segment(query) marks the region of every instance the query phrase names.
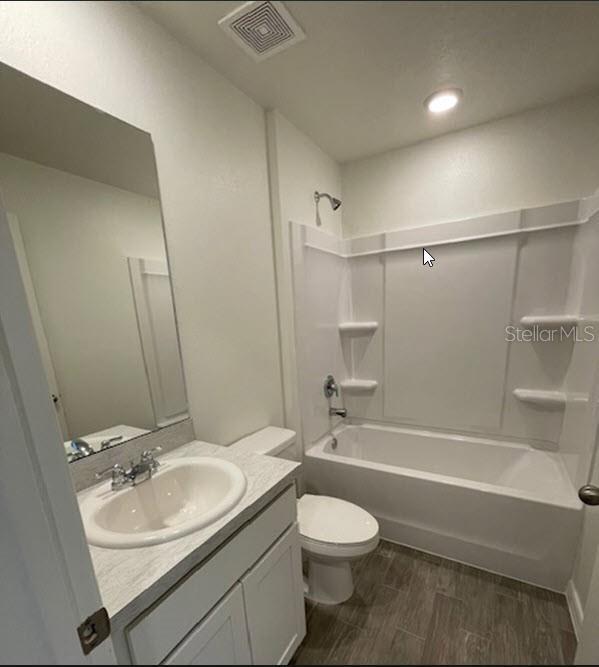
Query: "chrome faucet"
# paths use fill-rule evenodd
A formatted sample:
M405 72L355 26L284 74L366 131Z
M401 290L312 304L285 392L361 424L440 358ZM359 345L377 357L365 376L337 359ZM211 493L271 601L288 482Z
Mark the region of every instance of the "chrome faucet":
M101 450L102 450L106 449L123 440L124 436L120 435L115 435L117 436L110 437L101 441Z
M334 395L339 397L339 389L334 377L331 373L325 379L323 387L323 390L325 397L330 399Z
M116 491L125 486L130 484L131 482L128 476L128 473L123 466L117 463L106 469L95 474L95 479L100 479L111 473L111 490Z
M81 438L74 438L71 443L71 448L73 452L71 456L71 460L77 460L91 455L95 453L95 451L91 445L86 441Z
M131 460L129 469L125 469L122 465L116 464L95 474L96 479L100 479L111 473L111 490L116 491L126 486L134 486L144 481L149 480L161 464L154 458L154 454L161 451L162 447L155 447L155 448L143 451L140 458L139 462L134 464Z
M329 407L329 416L338 416L343 418L347 417L347 409L343 408L341 408Z
M140 458L140 461L134 468L138 475L141 474L147 473L149 479L155 471L156 472L161 463L154 458L154 454L162 451L162 447L158 446L157 447L143 451Z
M325 379L323 387L323 391L326 398L330 400L334 396L339 396L339 387L333 375L329 374ZM329 416L338 416L343 418L347 417L347 410L344 408L336 408L329 405Z

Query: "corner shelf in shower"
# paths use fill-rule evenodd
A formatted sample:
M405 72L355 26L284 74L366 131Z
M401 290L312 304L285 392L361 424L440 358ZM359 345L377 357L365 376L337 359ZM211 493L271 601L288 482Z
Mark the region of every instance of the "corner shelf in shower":
M531 315L525 316L520 319L520 324L525 327L530 328L537 326L540 328L551 329L557 329L563 326L566 327L576 326L579 322L580 318L576 315L564 314L558 314L554 315Z
M567 396L565 392L557 390L544 390L517 388L513 390L513 395L520 401L536 405L540 407L553 408L563 408L567 400Z
M368 394L374 392L378 386L378 382L374 380L347 379L340 382L340 387L345 394Z
M338 327L340 333L350 336L360 336L369 335L375 332L378 327L378 322L374 321L366 321L358 322L348 321L339 323Z

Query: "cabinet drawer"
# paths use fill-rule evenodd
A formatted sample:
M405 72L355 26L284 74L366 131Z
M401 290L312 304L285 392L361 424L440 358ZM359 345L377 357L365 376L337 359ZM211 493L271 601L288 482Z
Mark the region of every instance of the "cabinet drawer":
M236 584L233 589L209 614L169 655L163 664L168 665L250 665L251 659L241 584Z
M205 561L183 579L145 614L126 629L129 646L134 664L159 664L203 618L226 593L296 519L296 502L295 487L291 486Z

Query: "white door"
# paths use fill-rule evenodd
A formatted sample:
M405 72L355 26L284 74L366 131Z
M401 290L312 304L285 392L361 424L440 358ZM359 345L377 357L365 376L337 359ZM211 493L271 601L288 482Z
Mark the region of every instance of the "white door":
M141 346L149 384L156 425L162 427L188 417L183 368L179 348L171 287L167 262L162 260L153 260L134 258L128 258L129 269Z
M7 664L116 664L110 636L85 656L76 628L102 605L65 456L61 434L36 340L8 220L0 198L0 579L0 662Z
M584 516L583 539L580 547L582 551L579 557L583 555L591 561L595 550L595 562L588 587L583 613L583 622L578 636L579 641L575 660L575 664L599 664L599 505L586 504L584 508ZM596 349L599 345L595 344L592 349L590 360L594 358L594 385L590 394L585 415L581 415L579 419L581 426L578 436L582 441L580 445L588 445L589 449L594 448L592 459L589 463L590 468L589 482L591 486L599 489L599 357L599 353Z
M246 665L251 664L251 658L241 585L237 584L233 589L193 631L182 641L164 661L165 665Z
M306 634L301 559L301 552L297 524L293 524L242 580L244 598L252 655L252 664L268 665L279 664L287 664Z
M595 665L599 664L599 557L595 560L595 564L586 606L583 625L576 655L575 664L580 665ZM599 507L594 509L599 513Z
M70 435L65 412L57 379L39 308L37 299L18 219L14 213L7 212L8 221L12 236L16 254L20 269L35 334L51 395L64 440L68 440Z
M599 548L597 550L591 582L584 611L584 619L579 639L578 649L576 655L575 663L583 665L599 665ZM591 522L584 532L599 535L599 506L585 506L585 522ZM599 488L599 452L596 451L594 465L590 480L593 485Z

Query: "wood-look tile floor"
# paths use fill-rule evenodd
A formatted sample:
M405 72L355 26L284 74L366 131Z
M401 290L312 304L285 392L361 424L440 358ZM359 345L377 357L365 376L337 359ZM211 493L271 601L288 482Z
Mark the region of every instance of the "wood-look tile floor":
M564 596L381 540L378 549L355 565L355 593L349 601L337 606L307 604L307 635L292 661L297 665L340 664L427 664L501 664L573 664L576 641Z

